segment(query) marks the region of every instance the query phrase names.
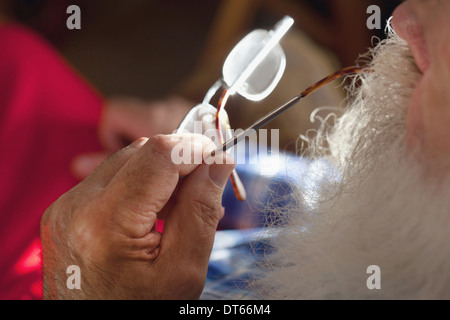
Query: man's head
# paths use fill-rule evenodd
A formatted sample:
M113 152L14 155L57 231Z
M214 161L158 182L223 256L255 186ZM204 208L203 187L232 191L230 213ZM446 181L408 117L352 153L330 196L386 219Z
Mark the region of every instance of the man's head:
M411 49L416 62L422 74L408 106L407 124L408 128L408 143L413 146L419 145L424 153L424 161L437 166L437 170L448 170L448 162L450 154L449 126L450 118L450 93L447 89L450 78L450 22L448 18L450 11L450 2L434 0L423 1L419 0L411 0L405 2L397 8L393 15L393 26L398 35L406 41Z
M269 262L268 271L261 281L263 293L272 298L450 298L450 252L446 251L450 226L449 167L450 144L447 140L450 115L450 94L445 89L450 77L450 49L446 46L450 39L450 24L446 18L450 3L441 4L437 1L412 1L403 4L394 14L393 25L398 34L391 34L371 52L373 58L365 73L355 78L350 90L351 102L343 114L331 128L324 124L315 137L307 140L309 144L308 154L312 157L309 178L316 169L318 177L329 177L312 190L301 185L291 197L295 203L289 215L283 217L285 224L275 245L278 249ZM368 277L367 268L372 265L380 266L381 273L381 290L369 290L366 284ZM314 164L318 158L327 160L334 168L321 173Z

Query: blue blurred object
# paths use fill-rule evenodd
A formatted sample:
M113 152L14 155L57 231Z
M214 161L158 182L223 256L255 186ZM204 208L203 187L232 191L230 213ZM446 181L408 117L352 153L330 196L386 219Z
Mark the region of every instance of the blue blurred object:
M281 207L285 207L291 200L292 191L300 182L301 175L298 173L306 171L307 161L300 157L290 154L277 154L273 156L269 153L266 155L250 155L246 151L244 164L238 164L244 161L237 161L236 169L247 192L247 201L240 201L236 199L230 181L228 181L224 192L222 205L225 207L225 215L219 225L219 229L224 230L235 229L256 228L263 227L267 223L274 224L267 209L274 206ZM270 167L272 174L267 174L262 167ZM238 155L235 159L239 159Z
M282 214L302 214L302 205L306 205L311 213L317 205L319 186L326 181L334 181L339 178L332 166L325 160L311 160L290 154L280 154L267 162L260 158L259 164L250 164L250 161L236 166L247 191L247 201L241 202L236 199L231 184L227 185L224 193L223 202L225 209L225 215L220 224L221 230L217 232L213 249L211 254L205 287L201 299L254 299L261 298L258 294L258 288L253 287L252 279L259 276L260 265L272 251L272 240L284 229L279 227L283 222ZM269 163L272 167L278 166L273 175L261 175L261 163ZM302 203L291 203L298 200L300 190ZM276 211L276 215L271 215L272 211ZM252 156L245 159L250 160Z
M242 230L226 230L217 232L213 249L210 259L206 282L204 290L200 299L205 300L234 299L254 299L259 298L256 290L252 290L251 286L251 281L257 274L257 263L262 257L261 253L266 249L256 250L255 248L267 247L263 236L262 229L244 229Z

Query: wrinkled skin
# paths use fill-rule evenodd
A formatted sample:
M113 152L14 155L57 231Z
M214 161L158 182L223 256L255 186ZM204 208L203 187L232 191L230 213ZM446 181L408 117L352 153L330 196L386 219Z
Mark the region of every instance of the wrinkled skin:
M218 222L225 212L221 204L224 186L234 166L232 158L225 159L224 164L174 164L171 159L171 151L180 140L181 136L159 135L148 139L142 138L108 158L91 175L52 204L44 214L41 225L41 236L43 247L44 273L44 297L54 299L193 299L200 297L205 282L208 263ZM183 143L190 144L194 153L204 155L214 149L214 142L199 135L197 140L182 139ZM66 285L67 276L66 270L69 265L79 265L81 276L81 289L69 290ZM163 235L155 230L156 217L165 219Z

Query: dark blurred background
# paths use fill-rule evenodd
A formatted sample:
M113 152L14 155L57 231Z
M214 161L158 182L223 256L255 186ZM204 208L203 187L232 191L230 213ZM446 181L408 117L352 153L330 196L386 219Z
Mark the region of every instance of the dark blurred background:
M229 50L242 36L255 27L269 28L283 16L289 14L295 19L295 25L302 30L318 44L334 53L341 65L349 65L370 46L372 36L384 37L384 29L371 31L366 28L366 21L369 16L365 11L370 4L377 4L382 10L382 24L401 0L188 0L133 0L129 1L107 0L0 0L1 9L11 18L26 24L44 36L91 82L106 96L119 95L130 95L148 99L160 98L173 93L181 93L193 99L198 99L212 82L220 76L221 65ZM70 30L66 29L67 7L76 3L81 9L82 30Z

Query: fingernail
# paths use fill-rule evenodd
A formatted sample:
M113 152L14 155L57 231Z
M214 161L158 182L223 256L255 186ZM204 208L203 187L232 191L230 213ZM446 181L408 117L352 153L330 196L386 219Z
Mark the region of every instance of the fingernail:
M222 188L224 188L228 179L232 172L234 168L233 159L232 161L228 161L230 160L222 162L225 164L218 164L214 163L209 166L209 175L211 180L217 185Z
M131 146L139 146L139 147L143 145L147 142L149 138L145 137L141 137L137 139L131 143Z
M126 150L132 148L139 148L143 146L148 140L148 138L144 137L142 137L135 140L131 143L122 148L122 150Z

